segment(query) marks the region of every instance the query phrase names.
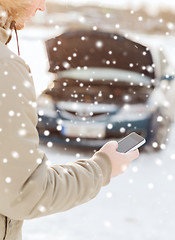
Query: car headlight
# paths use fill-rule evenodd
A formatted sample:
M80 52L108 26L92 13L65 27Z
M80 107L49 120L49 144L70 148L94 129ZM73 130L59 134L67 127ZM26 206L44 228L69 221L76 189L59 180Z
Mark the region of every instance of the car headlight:
M152 109L149 105L143 104L132 104L134 105L125 104L118 113L111 117L111 121L115 122L118 121L136 121L144 119L151 115L153 111L153 107Z
M57 116L57 114L55 108L54 103L52 99L49 95L45 94L42 94L37 100L37 104L38 114L40 117L44 116L51 117L53 118Z

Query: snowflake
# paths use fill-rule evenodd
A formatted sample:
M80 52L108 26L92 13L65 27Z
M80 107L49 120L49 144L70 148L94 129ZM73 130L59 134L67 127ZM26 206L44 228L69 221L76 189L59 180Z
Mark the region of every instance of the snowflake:
M48 160L44 163L48 166L52 165L50 164L52 163Z
M8 159L4 158L3 161L3 163L7 163L8 161Z
M116 24L115 27L117 29L121 28L120 27L120 24ZM116 35L114 39L116 40L116 38L117 40Z
M173 175L168 175L167 178L170 182L171 181L174 179Z
M56 30L60 28L60 26L58 25L56 25L54 26Z
M27 81L24 81L23 85L27 88L28 88L32 85L31 84L30 82L26 80Z
M111 197L112 199L112 192L107 192L106 195L106 197L110 199Z
M53 145L53 143L52 142L48 142L47 145L47 147L51 148Z
M124 99L125 101L129 101L130 100L130 96L126 95L125 94Z
M66 69L70 68L70 64L67 62L63 62L63 67Z
M170 158L173 160L175 160L175 154L171 154Z
M40 116L44 116L44 111L43 110L39 110L38 113Z
M100 132L97 136L98 138L102 138L102 134Z
M125 172L128 168L129 167L125 164L124 163L121 167L122 172Z
M157 118L157 122L162 122L163 121L163 117L162 116L158 116Z
M97 26L93 26L93 30L96 31L98 29Z
M17 159L18 157L19 159L19 153L15 151L12 152L12 157Z
M153 142L152 144L153 148L157 148L158 147L158 143L157 142Z
M133 179L129 179L128 181L130 185L131 184L133 183Z
M25 129L20 129L18 132L19 135L21 136L25 136L27 132L26 131Z
M110 13L106 13L105 17L106 15L106 18L110 18L111 17Z
M149 183L148 186L149 189L153 189L154 188L154 184L153 183Z
M174 28L174 24L172 22L168 22L167 25L167 26L169 30L173 30Z
M55 128L59 131L63 130L62 129L62 126L60 125L59 125Z
M34 152L34 150L32 148L29 152L31 153L29 154L33 154Z
M36 161L38 165L42 163L42 159L40 158L39 157Z
M106 228L110 228L111 226L111 222L110 221L106 221L105 220L104 225Z
M141 16L139 16L138 19L138 21L143 21L143 17Z
M10 110L9 112L9 116L11 116L11 117L15 115L14 111Z
M82 36L81 39L83 41L86 39L85 36Z
M46 211L46 208L42 205L41 204L38 208L41 213L42 211L42 213Z
M50 134L51 133L47 130L45 130L44 133L45 136L49 136Z
M60 40L56 42L58 43L56 44L61 45L62 42Z
M161 159L156 159L155 161L156 165L161 166L163 165L161 164L163 164Z
M11 183L12 179L9 177L8 177L5 179L6 183Z
M82 15L80 18L79 16L79 21L80 23L84 23L85 21L85 19Z
M70 56L67 58L70 62L72 59L72 57Z
M80 158L80 153L76 153L76 158Z
M99 40L100 41L97 41L95 45L96 45L97 48L102 48L103 46L103 42Z
M138 172L138 167L134 166L132 169L132 170L134 173Z
M163 151L166 147L166 145L165 144L161 144L160 147Z
M107 126L108 129L112 129L113 127L113 126L110 122Z
M126 130L123 126L121 129L120 127L120 132L123 133L125 133Z

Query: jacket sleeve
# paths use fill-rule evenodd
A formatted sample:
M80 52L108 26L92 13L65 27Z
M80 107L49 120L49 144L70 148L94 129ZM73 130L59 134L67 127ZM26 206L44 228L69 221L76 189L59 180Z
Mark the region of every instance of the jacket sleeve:
M3 59L0 63L0 155L0 213L13 219L24 220L43 216L67 210L73 207L86 202L95 197L103 186L108 184L110 180L111 170L111 163L106 153L96 152L92 158L87 160L81 160L63 165L56 165L49 167L47 163L47 158L44 152L39 149L39 138L36 126L38 121L36 107L36 97L32 78L26 67L22 61L11 59Z

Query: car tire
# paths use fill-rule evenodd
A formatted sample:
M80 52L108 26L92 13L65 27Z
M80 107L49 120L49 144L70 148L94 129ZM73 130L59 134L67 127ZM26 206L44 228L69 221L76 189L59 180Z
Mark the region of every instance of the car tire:
M157 151L165 149L166 145L168 142L168 136L170 131L171 125L172 120L169 114L167 114L167 109L165 108L159 108L154 115L151 121L150 128L149 132L150 131L149 135L150 135L149 139L150 139L147 145L145 145L145 151L151 151L149 150Z

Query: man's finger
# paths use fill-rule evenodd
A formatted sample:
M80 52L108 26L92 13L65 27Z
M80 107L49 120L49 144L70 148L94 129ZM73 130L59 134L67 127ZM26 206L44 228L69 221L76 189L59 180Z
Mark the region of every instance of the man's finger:
M126 153L129 160L131 161L139 157L139 151L137 148L136 150Z

